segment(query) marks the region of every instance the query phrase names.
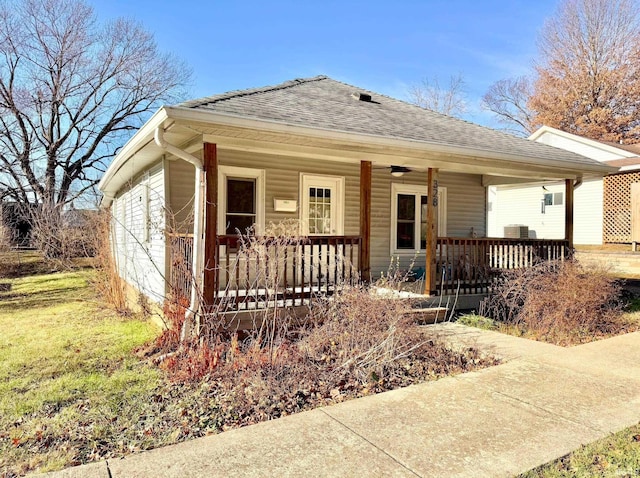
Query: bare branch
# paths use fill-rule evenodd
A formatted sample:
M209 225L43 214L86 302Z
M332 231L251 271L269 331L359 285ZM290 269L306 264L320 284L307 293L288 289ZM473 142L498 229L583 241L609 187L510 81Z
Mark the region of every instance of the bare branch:
M506 126L508 131L517 135L525 136L533 132L536 128L532 125L531 114L527 106L532 90L531 80L527 77L523 76L518 78L500 80L492 85L482 98L482 107L496 114L499 121Z
M423 79L420 85L413 85L409 90L409 101L414 104L423 108L432 110L446 115L459 117L467 112L465 82L462 76L460 74L450 76L449 85L445 88L441 87L437 75L430 79L427 78Z

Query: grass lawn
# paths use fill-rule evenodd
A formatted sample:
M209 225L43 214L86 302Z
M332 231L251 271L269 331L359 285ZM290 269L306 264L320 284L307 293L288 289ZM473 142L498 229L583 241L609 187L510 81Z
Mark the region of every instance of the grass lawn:
M640 476L640 425L636 425L593 443L582 447L566 456L523 474L519 478L599 477L613 477L628 478Z
M152 339L158 332L157 327L145 320L120 318L101 305L89 287L92 271L84 271L36 275L0 280L0 475L12 476L35 470L42 471L53 470L113 453L119 447L143 447L149 444L127 435L128 420L140 420L134 409L143 407L163 381L157 368L144 364L132 354L133 349ZM115 445L104 446L104 441L121 441Z

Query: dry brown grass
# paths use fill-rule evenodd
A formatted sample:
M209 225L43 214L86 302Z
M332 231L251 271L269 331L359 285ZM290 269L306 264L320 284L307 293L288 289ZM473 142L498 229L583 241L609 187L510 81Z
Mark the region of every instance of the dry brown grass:
M124 281L120 276L118 272L117 264L112 252L112 245L115 241L113 237L113 231L111 227L112 220L110 211L106 210L102 210L91 217L91 226L92 232L91 247L95 255L93 264L98 270L93 283L96 290L103 300L115 310L119 315L131 315L131 310L127 305L126 285Z
M490 296L481 304L480 314L501 323L520 335L561 345L573 345L628 331L633 326L626 321L622 314L621 288L619 282L609 276L605 270L592 267L586 267L575 261L541 263L531 268L507 272L493 290Z

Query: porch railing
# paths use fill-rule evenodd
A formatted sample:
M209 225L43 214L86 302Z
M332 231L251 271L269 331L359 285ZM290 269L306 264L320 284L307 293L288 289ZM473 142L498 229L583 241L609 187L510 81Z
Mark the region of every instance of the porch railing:
M503 270L529 267L541 261L556 260L562 260L570 256L569 242L564 240L488 238L463 238L441 237L437 239L436 270L436 276L437 293L445 295L458 293L465 294L486 293L494 280Z
M217 236L216 259L209 262L215 269L214 289L217 309L223 311L244 310L265 307L276 300L291 306L303 305L313 294L331 295L341 284L358 282L358 256L361 245L361 236L309 236L292 239L273 237L241 237L234 235ZM191 262L193 242L191 236L175 236L171 237L171 283L175 294L188 297L191 285Z
M180 301L185 305L187 304L191 294L193 254L193 234L172 234L169 235L170 254L169 255L170 262L169 275L169 282L172 294L175 300Z
M360 236L309 236L291 240L279 238L246 238L244 245L238 236L218 236L215 272L215 298L218 310L227 311L265 307L272 301L284 301L288 305L301 305L314 294L331 295L342 283L355 283L358 279L358 257L361 241ZM562 240L439 237L437 241L436 268L436 294L485 294L502 270L529 267L541 261L566 259L570 255L569 242ZM174 295L184 301L190 297L192 275L191 271L193 240L191 235L170 235L171 257L170 279Z

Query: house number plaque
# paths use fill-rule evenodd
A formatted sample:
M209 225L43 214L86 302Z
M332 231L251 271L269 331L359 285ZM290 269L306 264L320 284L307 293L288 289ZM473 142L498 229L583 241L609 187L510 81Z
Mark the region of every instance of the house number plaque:
M438 206L438 181L436 180L433 181L432 201L433 206L436 207Z

